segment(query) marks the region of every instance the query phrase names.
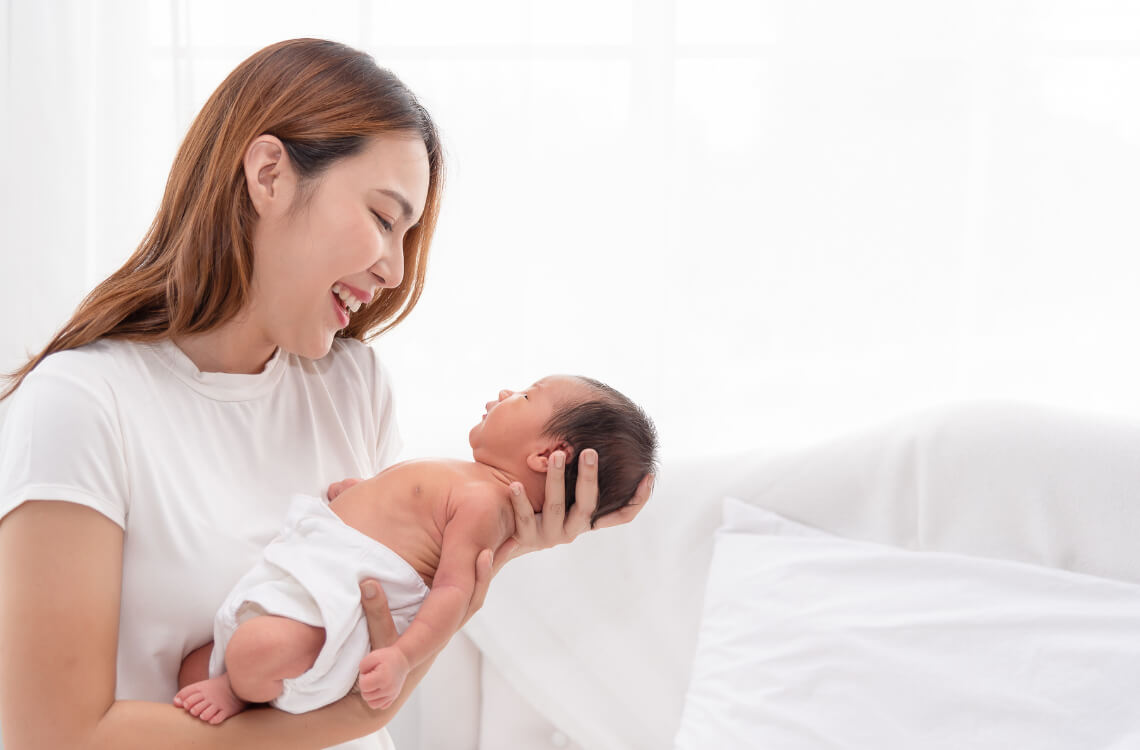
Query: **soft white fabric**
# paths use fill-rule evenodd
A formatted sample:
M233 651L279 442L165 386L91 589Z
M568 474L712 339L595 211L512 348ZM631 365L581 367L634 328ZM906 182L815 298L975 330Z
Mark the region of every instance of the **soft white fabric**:
M703 500L706 491L730 494L766 453L686 461L665 461L651 503L631 525L584 534L573 543L523 557L507 565L494 581L483 608L464 629L482 651L485 663L494 667L558 730L581 746L593 750L659 750L671 743L680 717L698 626L699 605L713 533L719 522L719 508ZM484 736L504 736L518 721L508 715L502 727L483 729ZM484 723L497 718L483 715Z
M315 362L278 352L258 375L203 373L171 342L151 345L105 340L46 358L13 395L0 435L0 517L28 499L64 500L92 507L125 529L116 698L169 702L177 690L176 679L182 657L212 639L214 613L239 577L251 567L282 525L292 492L323 495L329 483L351 476L369 476L390 463L399 447L390 383L373 350L355 341L337 341L329 355ZM375 739L355 745L375 749Z
M217 676L225 670L225 649L238 625L252 617L267 614L285 617L325 630L325 643L311 668L297 678L283 680L283 692L271 704L290 713L302 713L327 705L343 697L355 683L360 662L370 650L370 639L360 600L359 582L369 577L381 581L397 631L401 634L414 618L429 590L417 571L394 551L343 522L320 497L295 494L282 532L266 547L262 559L240 579L217 612L214 623L214 649L211 656L210 676Z
M898 420L826 443L778 455L761 447L736 455L664 460L651 503L631 526L584 535L573 544L513 561L496 579L484 608L466 630L490 662L542 713L583 746L594 750L657 749L671 745L678 727L691 668L714 532L721 520L721 500L728 494L842 536L915 548L1017 560L1140 582L1135 550L1140 511L1140 424L1020 404L985 403L960 405Z
M420 750L478 750L481 718L485 708L479 677L483 667L482 654L465 633L459 632L449 642L404 707L388 726L397 743L403 735L415 741L407 744ZM447 721L440 721L440 716L447 716Z
M710 570L694 670L675 747L679 750L753 748L883 750L1007 750L1014 747L1054 750L1136 747L1140 740L1140 637L1140 585L1022 563L943 553L913 551L826 535L736 500L727 499Z

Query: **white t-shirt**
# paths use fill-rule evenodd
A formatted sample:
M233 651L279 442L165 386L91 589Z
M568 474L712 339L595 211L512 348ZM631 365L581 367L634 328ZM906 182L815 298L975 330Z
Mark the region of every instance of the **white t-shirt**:
M107 339L52 355L39 364L12 396L0 433L0 519L26 500L64 500L91 507L121 526L125 532L116 698L168 702L174 697L181 659L211 639L214 614L227 593L279 530L295 492L324 497L328 484L347 477L370 477L392 462L400 447L389 378L372 349L354 340L337 339L327 357L312 361L278 351L259 374L204 373L170 340L152 345ZM342 746L374 749L390 745L386 733Z

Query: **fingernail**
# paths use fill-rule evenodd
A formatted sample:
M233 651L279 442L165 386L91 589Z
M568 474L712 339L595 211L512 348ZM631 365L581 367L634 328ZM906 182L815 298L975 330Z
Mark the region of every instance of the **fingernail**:
M564 465L565 456L560 452L556 452L553 458L555 467L561 469Z
M596 454L592 451L585 451L583 457L584 460L587 465L592 466L596 464L597 459Z
M375 583L371 582L367 582L363 584L363 591L365 599L371 599L375 598L377 594L376 587Z
M512 484L510 488L512 493L516 496L521 495L521 489L522 491L521 485L517 484Z

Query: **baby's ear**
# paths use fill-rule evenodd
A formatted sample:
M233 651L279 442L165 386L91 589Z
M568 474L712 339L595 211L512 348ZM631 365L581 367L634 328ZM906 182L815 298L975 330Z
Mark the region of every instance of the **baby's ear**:
M538 451L532 453L527 456L527 466L532 470L539 473L546 473L549 467L550 455L556 451L562 451L565 455L565 460L568 464L574 456L572 447L564 440L552 440Z

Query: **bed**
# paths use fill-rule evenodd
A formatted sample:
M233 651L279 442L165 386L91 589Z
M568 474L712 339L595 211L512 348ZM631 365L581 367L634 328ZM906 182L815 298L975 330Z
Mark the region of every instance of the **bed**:
M585 536L571 545L515 561L497 578L483 610L450 645L392 729L403 750L527 750L552 747L591 750L795 748L1140 748L1140 423L1017 403L974 403L928 411L822 444L788 451L758 448L731 455L665 460L651 506L632 525Z

